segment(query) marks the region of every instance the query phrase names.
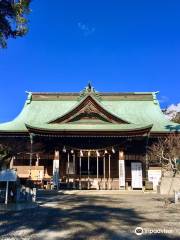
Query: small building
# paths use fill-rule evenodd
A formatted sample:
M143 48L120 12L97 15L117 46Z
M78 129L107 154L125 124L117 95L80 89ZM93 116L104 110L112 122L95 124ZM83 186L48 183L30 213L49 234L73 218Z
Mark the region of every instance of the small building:
M29 93L23 109L17 118L10 122L0 124L0 142L9 144L16 149L16 153L11 162L11 167L16 169L19 178L23 181L30 179L36 183L42 185L46 185L53 181L56 186L61 182L61 187L67 188L88 189L123 189L128 186L134 189L142 188L147 177L148 164L147 157L147 148L160 137L166 136L173 132L180 132L180 125L174 123L165 118L160 108L155 92L111 93L99 93L89 84L84 90L79 93Z

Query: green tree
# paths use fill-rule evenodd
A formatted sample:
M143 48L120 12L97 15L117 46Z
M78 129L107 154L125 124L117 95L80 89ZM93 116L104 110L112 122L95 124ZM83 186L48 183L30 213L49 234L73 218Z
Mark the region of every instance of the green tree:
M31 0L0 0L0 48L6 48L7 46L7 40L10 38L22 37L23 36L27 33L28 28L27 23L27 16L30 11L30 8L29 8Z

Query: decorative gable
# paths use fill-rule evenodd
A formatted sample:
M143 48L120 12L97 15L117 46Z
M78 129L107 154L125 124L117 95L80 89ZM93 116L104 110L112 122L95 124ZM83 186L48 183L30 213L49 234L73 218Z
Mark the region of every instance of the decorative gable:
M119 124L127 123L125 124L130 123L122 119L111 113L106 109L102 105L93 95L91 91L86 94L86 95L74 108L62 116L51 121L48 123L57 123L61 124L66 123L84 123L88 124L97 123L121 123Z
M99 111L96 106L95 106L91 100L89 100L86 105L73 116L72 117L68 122L75 123L108 123L112 123L110 119L108 119L108 117L100 112Z

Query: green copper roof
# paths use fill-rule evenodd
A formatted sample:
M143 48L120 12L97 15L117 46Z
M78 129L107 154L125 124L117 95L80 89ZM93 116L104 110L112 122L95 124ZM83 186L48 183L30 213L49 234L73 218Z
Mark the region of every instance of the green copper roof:
M149 129L153 126L151 125L147 125L149 126L144 125L132 124L44 124L40 126L38 125L27 125L26 124L27 128L31 128L39 130L46 130L57 131L57 129L60 131L100 131L125 131L140 130Z
M0 124L0 132L26 132L28 131L25 124L44 129L44 128L56 130L61 129L75 129L84 130L86 129L91 130L95 129L99 131L107 129L113 130L128 129L135 129L148 126L153 125L151 132L160 132L164 133L172 131L180 131L180 125L167 120L161 110L158 102L156 98L156 93L98 93L92 88L87 88L79 94L77 93L29 93L23 109L17 118L10 122ZM85 125L76 124L76 125L67 123L66 125L60 124L47 124L51 121L60 117L75 108L88 94L92 95L101 107L116 116L131 124L115 124L109 123L101 125L83 124Z
M64 114L61 114L61 117L64 116L77 108L80 104L84 102L87 97L88 99L88 96L91 96L91 98L96 102L94 103L96 103L101 106L101 108L108 112L109 113L113 116L118 118L127 123L131 123L130 122L122 118L122 116L120 119L119 115L111 111L111 109L109 109L102 104L101 105L95 97L93 93L92 97L90 93L89 95L89 93L88 91L84 97L83 95L83 98L78 102L72 106L73 107L64 112ZM50 122L55 121L57 118L53 119L52 118ZM60 117L59 115L58 118Z

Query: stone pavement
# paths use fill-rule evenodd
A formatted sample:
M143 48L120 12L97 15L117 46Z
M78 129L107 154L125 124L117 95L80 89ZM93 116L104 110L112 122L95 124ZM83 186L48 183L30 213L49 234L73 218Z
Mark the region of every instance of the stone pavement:
M137 192L126 194L121 194L113 192L113 194L93 191L71 191L67 192L61 191L57 192L53 191L39 191L38 198L39 207L32 209L26 209L19 211L0 211L0 239L40 239L45 240L68 239L109 239L164 239L180 239L180 217L179 219L180 206L172 204L167 208L164 208L163 197L156 194L146 194ZM145 233L139 236L135 234L136 227L141 227L138 232L143 229Z

